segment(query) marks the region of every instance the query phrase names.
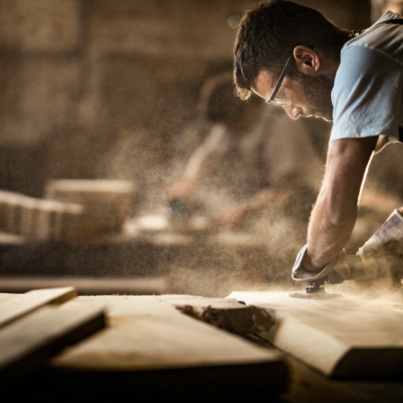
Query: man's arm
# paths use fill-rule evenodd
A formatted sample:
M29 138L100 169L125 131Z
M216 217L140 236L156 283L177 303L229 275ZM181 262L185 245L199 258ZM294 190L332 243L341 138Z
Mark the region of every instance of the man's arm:
M347 242L353 229L357 215L357 202L365 170L375 147L378 136L355 139L351 138L337 140L330 143L327 159L325 176L318 199L312 213L308 230L308 249L302 263L305 270L314 272L318 272L340 252Z

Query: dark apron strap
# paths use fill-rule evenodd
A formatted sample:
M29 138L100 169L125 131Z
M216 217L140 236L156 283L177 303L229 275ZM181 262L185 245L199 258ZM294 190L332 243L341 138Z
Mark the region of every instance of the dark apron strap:
M398 24L402 25L403 23L403 19L399 19L401 18L397 19L392 19L386 20L380 23L383 23L381 24L387 23Z
M398 24L403 25L403 19L390 19L385 21L384 21L381 23L385 23ZM403 142L403 127L400 127L399 125L399 141L402 142Z

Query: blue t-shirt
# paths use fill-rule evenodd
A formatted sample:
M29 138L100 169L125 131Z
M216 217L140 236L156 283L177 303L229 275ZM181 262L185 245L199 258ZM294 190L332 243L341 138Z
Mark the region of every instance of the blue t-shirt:
M356 138L383 135L399 138L399 127L403 122L402 96L403 92L403 25L384 22L391 19L402 19L399 15L388 11L372 26L363 33L345 44L341 52L341 61L336 76L332 92L333 114L333 126L330 141L346 138Z

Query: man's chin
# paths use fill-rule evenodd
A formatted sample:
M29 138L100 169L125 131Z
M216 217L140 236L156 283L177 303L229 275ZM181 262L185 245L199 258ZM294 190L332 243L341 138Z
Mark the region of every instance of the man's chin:
M316 110L314 111L308 111L302 114L300 114L300 116L309 118L310 117L317 118L321 118L328 122L330 122L333 120L332 115L332 113L323 112Z
M333 120L332 112L325 112L320 114L322 115L318 117L320 117L326 121L328 122L332 122Z

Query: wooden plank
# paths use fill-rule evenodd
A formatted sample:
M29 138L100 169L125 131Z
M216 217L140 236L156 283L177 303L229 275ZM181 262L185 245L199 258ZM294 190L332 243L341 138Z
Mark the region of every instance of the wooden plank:
M208 325L191 317L184 315L169 303L159 300L158 297L106 296L102 297L80 297L68 304L76 308L90 305L96 301L105 303L108 308L111 324L107 330L58 356L52 363L59 368L105 371L116 370L133 371L204 367L262 364L266 365L268 384L271 375L281 383L285 378L284 366L279 355L276 351L260 348L240 337ZM276 370L279 376L275 375Z
M74 203L53 201L49 200L34 198L12 192L0 191L0 230L23 235L29 238L44 241L58 241L67 242L93 239L99 231L99 226L94 218L83 205Z
M38 223L38 218L41 205L39 199L25 197L21 203L21 212L20 227L17 232L23 235L31 238L35 238L35 230L38 226L39 222Z
M182 235L199 235L211 230L211 222L206 216L193 216L184 221L171 221L167 215L159 214L161 215L145 215L136 217L130 220L125 223L125 231L128 233L145 233L162 235L159 239L162 241L166 240L170 235L174 238L178 233ZM167 243L166 241L161 243Z
M45 307L0 330L0 384L5 384L18 377L23 373L44 364L47 360L65 347L75 343L105 327L106 322L104 308L83 308L79 310L64 309L53 307Z
M389 301L373 301L344 296L338 299L324 300L319 300L292 298L287 292L236 292L228 296L274 312L274 325L268 330L258 332L259 336L328 376L335 377L388 376L401 373L401 363L403 359L403 314L402 305Z
M23 207L21 206L26 198L26 196L10 193L6 200L5 212L6 216L5 231L13 233L19 233L21 226L21 219Z
M3 231L6 229L7 215L7 199L6 194L5 192L0 190L0 230Z
M46 198L67 203L78 203L84 205L92 217L92 224L96 226L97 231L106 231L119 229L125 220L131 213L135 189L133 181L123 180L53 180L48 182L45 191ZM73 229L73 237L77 236Z
M361 379L354 380L350 379L342 380L329 378L322 375L317 371L309 367L300 361L289 355L285 359L289 365L293 375L286 393L281 396L282 401L289 403L299 403L303 402L316 403L330 402L335 403L355 402L376 403L396 403L403 395L403 384L398 381L394 381L390 378L383 378L369 379L365 381Z
M160 300L155 296L144 297L126 296L88 296L77 298L63 305L60 310L84 310L98 304L104 304L108 309L110 327L64 351L50 361L50 365L24 378L24 389L19 388L19 382L11 383L4 389L5 393L18 393L18 399L22 401L37 395L42 396L45 387L48 400L60 399L64 401L82 401L86 395L101 401L133 396L140 401L156 401L169 398L185 402L193 400L195 396L205 399L215 398L230 399L248 398L252 396L264 396L265 400L278 401L273 398L286 389L288 381L288 370L279 353L272 349L262 348L240 337L231 334L183 314L170 304ZM0 301L12 298L9 294L0 294Z
M203 400L212 396L222 398L234 398L262 395L269 399L286 389L288 378L288 370L279 353L272 349L262 348L240 337L209 325L183 314L170 304L155 297L113 296L79 297L68 304L75 309L101 302L107 305L109 315L110 327L104 331L63 352L52 360L52 369L46 377L53 375L58 392L62 391L74 400L77 396L86 395L114 398L136 391L136 397L145 400L157 401L162 398L172 397L177 401L190 401L196 395Z
M0 293L19 293L34 289L62 287L68 284L75 287L79 295L111 295L115 294L142 295L165 294L169 289L168 283L165 278L161 276L157 277L132 277L120 278L106 277L98 278L78 276L74 277L71 276L67 277L62 276L54 277L22 277L0 276Z
M16 320L48 304L61 304L76 297L77 293L74 287L66 287L60 288L38 290L30 291L16 298L0 304L0 328L7 325Z
M44 375L46 379L51 379L57 393L63 392L63 396L70 393L73 399L83 393L116 396L116 388L109 385L118 385L119 392L136 389L136 395L160 397L170 393L179 396L202 395L206 397L212 394L226 397L262 393L266 396L272 396L285 390L288 380L287 367L276 350L259 347L241 337L226 332L183 314L173 305L157 296L140 297L136 296L86 296L77 298L64 305L61 309L82 310L98 304L106 305L109 315L110 327L104 331L63 352L51 361L52 365L48 372ZM35 389L37 383L41 384L43 377L39 373L37 378L32 378L31 386ZM0 301L7 301L16 297L9 294L0 294ZM236 302L222 301L223 306L245 306ZM180 296L181 300L187 301L204 299ZM241 381L234 384L234 378ZM215 305L219 305L218 298Z

